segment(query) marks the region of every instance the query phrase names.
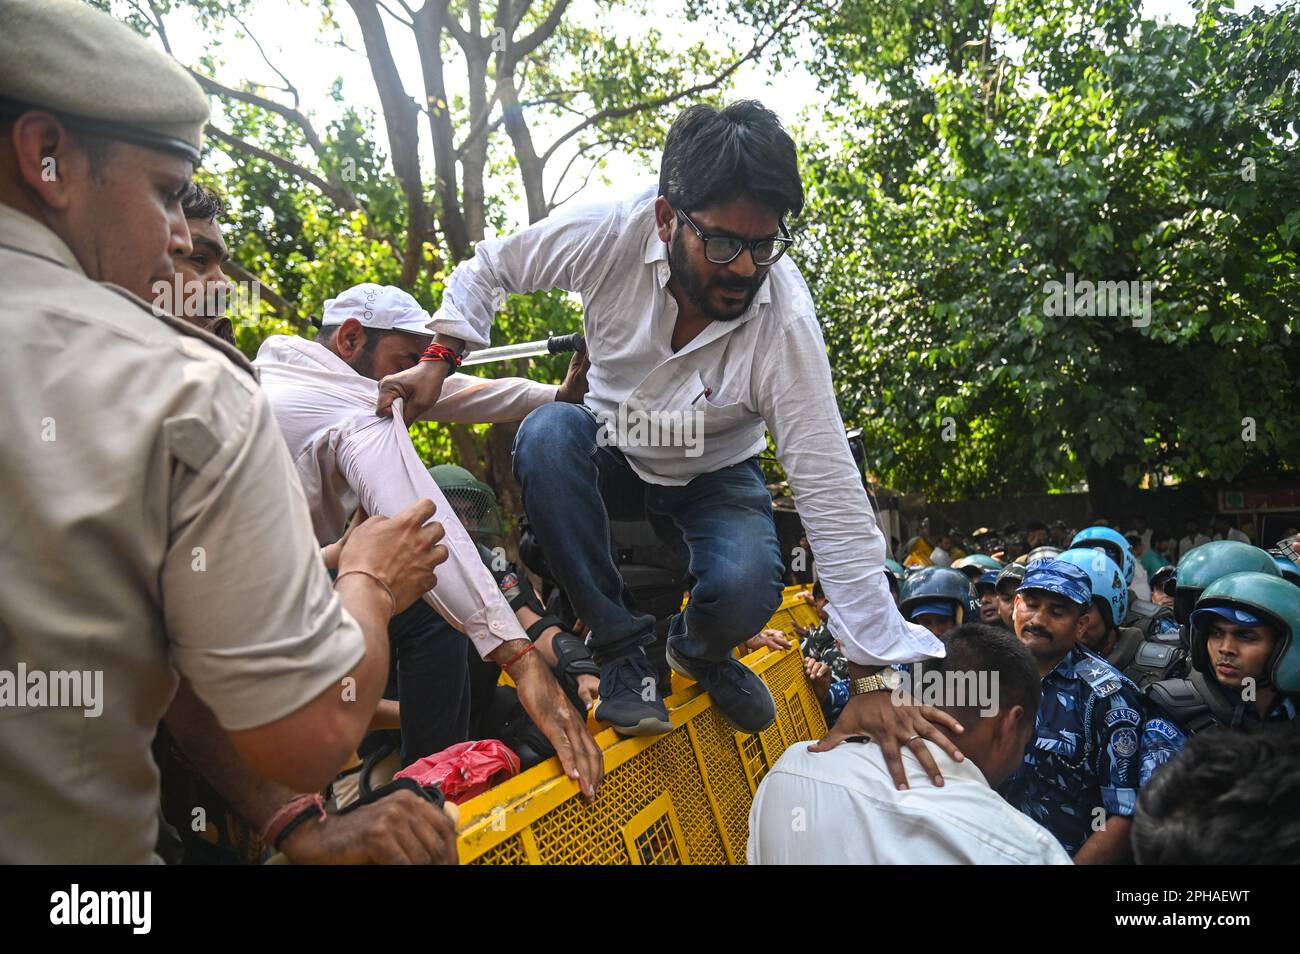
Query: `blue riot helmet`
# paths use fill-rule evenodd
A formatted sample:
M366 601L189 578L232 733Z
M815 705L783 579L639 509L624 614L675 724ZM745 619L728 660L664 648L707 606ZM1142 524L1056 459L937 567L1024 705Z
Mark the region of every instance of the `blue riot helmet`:
M1070 548L1101 548L1120 567L1126 586L1131 586L1136 570L1136 561L1129 543L1122 533L1108 527L1092 526L1078 532L1071 541Z

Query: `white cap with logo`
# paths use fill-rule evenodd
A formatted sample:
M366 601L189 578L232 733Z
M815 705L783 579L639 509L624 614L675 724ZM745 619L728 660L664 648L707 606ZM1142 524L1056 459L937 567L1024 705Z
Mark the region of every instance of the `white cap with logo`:
M409 293L397 287L364 282L346 290L337 297L324 301L321 327L341 325L348 319L355 319L363 326L369 328L399 330L426 336L431 334L427 326L431 316Z

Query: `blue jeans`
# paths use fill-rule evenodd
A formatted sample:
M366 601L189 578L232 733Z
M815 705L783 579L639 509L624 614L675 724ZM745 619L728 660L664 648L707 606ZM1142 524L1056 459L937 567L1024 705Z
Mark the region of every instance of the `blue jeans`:
M618 449L596 443L600 423L586 406L558 402L539 407L524 420L514 442L513 472L522 486L525 511L548 563L576 612L591 629L589 645L599 665L639 652L640 646L653 640L654 618L638 610L618 570L609 519L647 519L670 545L685 545L694 582L688 607L670 619L669 635L675 653L700 660L722 661L736 645L759 632L780 604L783 566L769 496L756 458L697 476L684 486L665 486L641 481Z

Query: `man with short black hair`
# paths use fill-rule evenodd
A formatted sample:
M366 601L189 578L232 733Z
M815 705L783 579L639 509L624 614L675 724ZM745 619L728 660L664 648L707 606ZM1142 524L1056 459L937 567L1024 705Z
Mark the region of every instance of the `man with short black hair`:
M827 742L866 732L879 739L900 783L905 779L897 748L907 744L938 775L923 738L957 753L956 746L925 717L933 711L894 706L875 678L882 667L942 654L942 643L898 614L883 573L885 546L839 417L825 346L807 285L786 250L794 241L785 219L800 212L804 202L795 144L776 116L757 102L741 101L722 109L696 104L678 115L666 138L658 183L622 201L555 214L514 235L482 242L448 279L442 305L430 326L438 338L420 366L381 381L380 414L402 397L408 416L432 408L463 347L485 347L501 294L558 288L581 293L591 371L584 405L549 404L530 414L517 435L514 462L530 524L573 608L591 628L590 646L603 674L595 716L627 735L664 733L673 728L643 646L653 639L654 619L634 606L610 549L609 518L649 516L661 533L687 548L695 583L687 607L670 621L666 655L671 666L706 688L722 715L744 733L760 732L776 719L769 688L730 652L762 628L781 600L782 559L759 455L771 430L829 599L830 625L856 672L860 693L850 701Z
M1009 563L998 574L995 585L999 621L1004 628L1014 631L1013 614L1016 591L1023 580L1026 569L1022 564Z
M191 238L191 251L187 254L174 253L174 262L178 278L165 292L171 298L169 312L215 335L233 346L236 342L232 322L226 315L233 286L222 267L231 257L216 219L223 211L222 201L215 191L192 181L181 202Z
M1136 863L1147 865L1290 865L1300 858L1300 728L1293 723L1268 725L1253 733L1217 732L1202 733L1189 741L1180 756L1156 771L1138 798L1132 838Z
M1034 735L1041 694L1037 669L1029 652L1006 630L968 622L941 636L947 655L921 665L921 685L944 686L940 707L964 726L961 742L966 761L952 763L938 746L930 746L944 773L944 787L925 785L925 772L910 751L904 755L913 791L901 792L891 779L878 744L859 736L827 753L812 752L806 742L788 748L759 785L750 813L748 859L750 864L1070 864L1068 856L1050 832L1006 803L994 789L1018 768ZM990 688L990 699L970 698L970 686Z

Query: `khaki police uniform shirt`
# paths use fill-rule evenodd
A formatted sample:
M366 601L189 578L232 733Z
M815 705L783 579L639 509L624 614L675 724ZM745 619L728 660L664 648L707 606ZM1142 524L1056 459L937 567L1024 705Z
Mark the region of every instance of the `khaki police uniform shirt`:
M151 861L157 831L158 774L148 748L182 673L228 731L258 727L288 715L342 679L364 654L363 635L334 594L315 541L306 502L281 436L247 362L237 352L185 323L153 314L148 305L117 287L88 280L67 246L41 223L0 204L0 421L0 862L134 863Z

